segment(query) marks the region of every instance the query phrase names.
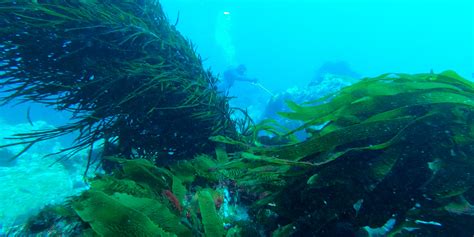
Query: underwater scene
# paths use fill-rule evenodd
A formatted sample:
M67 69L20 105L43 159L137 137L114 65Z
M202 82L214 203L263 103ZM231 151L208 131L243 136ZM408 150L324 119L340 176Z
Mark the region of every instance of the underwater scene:
M40 0L0 1L0 236L65 236L290 237L337 237L474 236L474 2L467 0L256 0Z

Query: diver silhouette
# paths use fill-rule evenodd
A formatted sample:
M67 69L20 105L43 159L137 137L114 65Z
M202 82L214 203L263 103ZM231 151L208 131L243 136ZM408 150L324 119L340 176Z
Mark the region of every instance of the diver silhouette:
M222 80L220 85L219 86L221 91L227 91L234 85L235 81L241 81L246 82L257 83L259 79L253 78L251 78L246 75L246 70L247 72L246 66L242 64L241 64L236 67L233 67L226 70L223 74Z

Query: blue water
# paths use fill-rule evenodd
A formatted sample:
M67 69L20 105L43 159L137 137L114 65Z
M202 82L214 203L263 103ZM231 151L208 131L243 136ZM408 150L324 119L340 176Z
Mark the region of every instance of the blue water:
M272 1L238 0L162 0L162 5L171 22L175 22L179 13L178 29L196 44L198 52L206 59L205 66L212 67L215 72L222 73L230 64L243 63L247 65L248 73L257 77L263 85L273 91L284 90L290 86L306 86L313 77L317 68L326 61L346 61L359 73L364 76L373 76L388 72L416 73L433 71L438 72L448 69L454 70L466 78L471 78L474 71L473 55L474 3L469 0L415 0L301 0L297 1L283 0Z

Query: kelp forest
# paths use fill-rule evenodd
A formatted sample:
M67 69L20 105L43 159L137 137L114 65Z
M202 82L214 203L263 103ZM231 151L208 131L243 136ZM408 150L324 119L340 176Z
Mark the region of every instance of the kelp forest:
M22 154L40 142L68 134L75 134L74 144L44 158L75 159L78 151L87 150L87 168L82 171L90 188L78 196L71 197L63 204L46 207L23 226L20 236L242 236L376 236L370 231L386 229L382 236L472 236L474 230L474 83L451 71L416 74L390 73L363 80L320 99L303 103L286 102L291 111L278 113L283 118L300 122L300 128L287 128L270 119L256 124L243 110L229 106L230 98L217 90L218 76L204 67L194 45L176 30L175 22L167 19L158 1L149 0L109 1L39 1L0 1L0 85L3 104L35 102L70 114L69 123L54 128L14 134L3 147L18 146L23 149L10 159L26 159ZM294 135L303 131L309 136L302 141ZM92 156L93 151L101 151L99 160ZM98 167L105 172L90 177ZM232 119L235 113L241 114L240 119Z

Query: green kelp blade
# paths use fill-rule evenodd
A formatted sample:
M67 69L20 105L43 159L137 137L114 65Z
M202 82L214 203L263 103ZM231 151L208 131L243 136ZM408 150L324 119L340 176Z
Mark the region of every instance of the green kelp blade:
M200 176L207 179L207 180L212 181L210 180L218 181L220 177L218 173L212 171L216 170L218 167L216 160L212 157L208 155L202 154L197 156L191 161L193 165L195 173L199 176Z
M216 147L215 151L216 155L216 158L219 164L224 163L229 161L229 158L225 149L225 147Z
M101 192L93 191L88 191L82 195L78 201L73 202L73 208L82 220L89 223L94 231L101 236L155 236L172 237L178 235L167 232L152 222L148 216L132 208L125 206L119 201Z
M298 142L298 139L294 136L290 136L291 134L290 135L291 130L281 125L274 119L264 119L253 127L252 129L253 137L252 135L252 140L257 146L261 146L260 142L258 141L258 137L262 135L262 134L267 135L272 135L278 137L286 137L284 138L288 140L286 143L294 143Z
M182 224L181 223L181 217L173 213L166 205L162 203L157 200L146 198L140 198L132 196L127 194L116 193L111 196L125 206L136 210L145 215L158 226L164 230L171 233L178 235L176 236L191 237L192 235L192 231Z
M164 189L170 189L172 182L172 174L168 170L161 168L157 167L147 160L143 159L137 159L133 160L128 160L122 161L122 166L123 174L125 177L135 181L136 182L147 185L154 190L159 193Z
M437 80L440 81L454 85L470 93L474 93L474 83L471 81L465 79L455 72L451 70L448 70L438 74Z
M342 145L361 140L365 140L370 138L385 137L385 136L392 137L401 129L411 122L414 119L411 117L406 117L387 120L383 120L364 123L359 124L339 129L319 137L312 138L300 143L287 146L273 147L256 151L256 155L263 155L271 157L278 157L281 159L285 159L294 161L298 161L306 157L320 153L331 151L335 148ZM316 163L326 163L328 160L324 157L316 157L310 161Z
M444 86L442 90L435 90L433 91L428 89L407 93L397 93L393 95L376 95L366 96L333 110L332 113L326 114L313 114L314 118L310 120L299 128L292 132L298 131L309 127L313 125L321 124L330 121L332 122L321 131L324 135L324 129L328 130L332 126L336 125L339 127L344 126L348 126L359 123L369 117L388 111L402 107L413 106L425 104L450 103L456 103L474 106L474 99L465 93L456 93L451 90L445 90Z
M204 227L206 237L221 237L225 235L225 232L222 219L218 214L215 205L213 198L209 191L203 190L198 193L198 198L199 206L202 218L202 222Z
M170 168L174 175L175 176L180 179L183 183L184 184L188 185L192 183L195 179L197 175L192 160L180 160L182 161L178 161L170 167Z
M182 206L187 192L187 190L185 186L184 186L182 182L177 176L173 176L172 187L172 193L176 196L179 201Z
M373 97L386 96L391 96L408 93L421 93L435 91L443 91L458 94L472 93L472 84L458 76L452 76L448 81L442 73L438 75L430 74L419 74L413 75L403 74L386 74L376 78L367 79L348 87L344 88L339 92L333 95L331 100L319 105L311 106L301 106L291 101L287 101L287 105L294 112L283 112L279 114L290 119L306 121L311 121L315 124L332 120L330 115L334 114L336 110L340 110L344 107L354 108L350 105L357 101L361 102L369 99ZM380 100L379 103L385 102L389 106L390 100ZM369 107L365 111L374 112ZM393 79L388 77L392 75ZM382 105L380 108L384 108ZM319 118L315 121L313 120Z

